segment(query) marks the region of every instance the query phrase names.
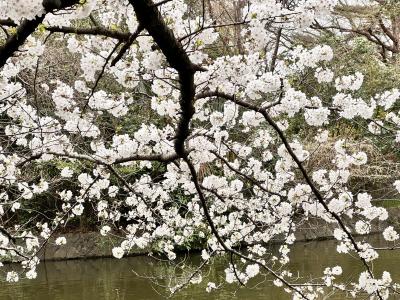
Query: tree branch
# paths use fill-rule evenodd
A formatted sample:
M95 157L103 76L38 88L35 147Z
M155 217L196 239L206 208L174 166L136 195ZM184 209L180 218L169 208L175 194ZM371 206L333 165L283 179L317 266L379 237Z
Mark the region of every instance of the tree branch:
M311 189L318 201L331 216L336 220L340 227L345 233L358 255L360 259L367 271L371 278L374 278L372 271L365 259L360 255L362 251L358 246L354 238L338 214L330 210L322 195L313 182L308 174L299 158L297 157L289 143L285 135L274 120L270 116L266 109L257 106L238 99L233 95L229 95L224 93L218 92L209 92L206 97L212 97L212 95L222 97L248 109L261 113L266 121L275 131L291 157L293 159L301 173L304 179ZM379 299L383 299L382 298L378 290L376 293Z
M45 13L43 15L39 16L32 20L25 20L18 26L15 34L11 36L6 40L5 44L0 47L0 68L4 66L6 62L18 49L25 41L36 29L43 21L47 13L51 13L55 10L62 9L72 6L80 2L77 0L44 0L43 5L45 9Z
M139 35L143 28L139 25L134 33L130 35L128 39L121 49L117 55L113 60L111 63L111 66L115 66L116 64L123 56L133 43Z
M181 95L180 100L181 116L177 127L174 146L177 154L181 157L185 156L184 144L189 134L189 127L190 121L195 111L193 103L195 94L194 77L195 72L204 70L191 62L187 54L180 43L174 35L172 31L166 24L157 8L151 0L129 0L134 9L140 25L144 27L149 33L165 56L171 67L178 71Z
M99 35L112 38L117 39L121 41L128 41L131 35L129 32L124 32L116 30L112 30L104 27L84 28L79 28L63 26L61 27L53 26L49 26L51 27L46 27L46 30L53 33L75 34L80 35Z
M202 206L205 217L211 229L211 231L218 241L219 243L226 252L234 254L241 258L256 264L263 268L276 278L282 281L282 283L292 290L296 292L304 299L308 299L299 289L292 285L270 268L266 265L257 260L247 256L227 246L222 238L219 234L217 228L216 228L208 209L205 197L202 191L200 184L199 184L196 171L192 163L186 158L184 159L189 168L192 178L194 184Z

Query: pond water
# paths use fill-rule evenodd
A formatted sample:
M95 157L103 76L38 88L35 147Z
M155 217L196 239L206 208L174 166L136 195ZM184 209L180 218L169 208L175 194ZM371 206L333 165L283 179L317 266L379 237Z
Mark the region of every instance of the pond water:
M183 274L191 267L183 268L145 256L124 258L120 260L111 258L46 262L42 263L38 269L38 278L34 280L22 280L16 284L2 284L0 295L0 300L75 300L79 299L90 300L147 300L164 299L168 294L165 288L159 285L166 285L170 280L182 278ZM272 285L269 277L260 277L250 281L247 288L242 288L235 284L225 284L218 290L207 293L204 288L209 280L218 283L218 275L223 275L227 258L222 258L211 267L205 270L207 277L202 284L188 286L171 299L222 299L272 299L276 300L291 299L289 295ZM321 242L298 243L291 249L291 269L294 274L298 273L302 276L321 276L324 267L342 265L344 272L341 278L345 281L358 277L361 267L357 260L348 255L338 255L335 251L335 243L331 241L319 241ZM382 251L380 255L379 263L374 264L374 271L381 277L383 270L391 271L394 280L400 280L400 272L397 265L400 258L400 252ZM201 263L201 259L197 253L179 259L186 259L186 264L192 265L193 269ZM374 247L382 244L379 236L372 236L372 240ZM346 299L345 295L336 294L325 299ZM157 285L151 277L158 277Z

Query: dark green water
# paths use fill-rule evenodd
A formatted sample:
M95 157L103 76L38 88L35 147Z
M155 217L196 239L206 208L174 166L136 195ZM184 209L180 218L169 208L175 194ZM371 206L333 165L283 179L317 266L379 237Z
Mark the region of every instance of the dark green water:
M63 261L42 263L38 270L38 278L34 280L22 280L16 284L1 284L0 293L0 300L74 300L78 299L91 300L145 300L165 299L168 294L164 288L156 285L150 277L164 277L158 280L158 284L165 285L172 279L181 278L187 267L183 269L148 257L132 257L119 260L115 259L96 259ZM280 300L291 299L289 295L279 289L272 286L269 277L259 277L249 282L248 288L242 288L234 284L225 284L218 290L209 293L205 291L206 282L210 281L221 283L218 275L224 275L225 261L221 257L221 261L206 269L203 278L203 283L199 285L191 285L176 295L171 299L249 299L253 300L264 299ZM290 268L294 274L299 273L303 278L309 276L320 277L325 267L342 266L344 273L341 278L346 281L352 278L357 278L361 267L357 260L347 255L338 255L335 251L335 243L331 241L298 243L293 248L290 255L292 261ZM374 272L381 277L383 270L391 271L393 279L400 281L400 271L398 263L400 262L400 252L385 251L380 253L379 263L374 265ZM186 262L194 268L201 262L199 255L186 256ZM336 294L325 299L346 299L345 295ZM372 237L374 246L382 245L378 236ZM147 276L147 278L141 277L136 275Z

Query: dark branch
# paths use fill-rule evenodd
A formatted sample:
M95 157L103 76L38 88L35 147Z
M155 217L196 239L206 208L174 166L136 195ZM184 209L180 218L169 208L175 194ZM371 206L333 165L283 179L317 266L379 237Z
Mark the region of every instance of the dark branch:
M3 19L1 20L0 21L0 25L5 26L12 27L16 27L17 25L13 20L9 19Z
M6 62L18 49L25 41L36 29L39 25L44 19L45 15L40 16L32 20L26 20L22 22L20 26L17 27L17 32L6 40L5 44L0 47L0 68L4 66Z
M143 30L142 26L139 25L134 33L131 35L129 37L125 44L123 45L121 49L117 55L113 60L111 63L111 66L115 66L116 64L123 56L128 50L133 43L139 35L142 30Z
M32 20L25 20L18 26L15 34L11 36L6 40L5 44L0 47L0 68L4 66L6 62L18 49L25 41L36 29L43 21L47 13L53 12L54 10L63 9L79 3L79 0L44 0L43 5L45 9L45 13L43 15L39 16Z
M284 145L289 154L296 164L306 182L310 187L314 195L318 201L331 216L336 220L340 227L345 233L354 248L367 271L372 278L374 278L372 271L365 259L361 255L362 252L354 238L344 223L340 216L336 213L331 211L328 206L323 196L313 182L307 172L302 163L293 150L283 131L279 127L277 123L273 120L266 109L249 103L238 99L233 95L229 95L224 93L218 92L212 92L204 93L203 96L208 97L221 97L231 101L245 108L261 113L267 122L274 130L277 134L281 141ZM383 299L382 298L378 290L377 295L379 299ZM195 97L199 99L199 96Z
M175 141L175 152L181 157L185 156L184 144L189 134L189 127L190 121L195 111L193 103L195 94L194 77L195 72L203 69L192 63L181 44L174 35L172 31L166 24L163 18L157 8L151 0L129 0L134 9L140 25L144 27L153 38L156 43L165 56L170 66L178 71L181 96L180 101L181 115L176 132Z
M207 206L207 202L200 185L198 179L196 171L192 163L185 157L185 161L189 168L191 176L201 203L205 217L213 235L214 235L223 249L228 253L234 254L241 258L246 260L257 264L263 268L276 278L282 281L282 283L292 290L296 292L304 299L308 299L300 290L292 285L279 275L273 270L266 265L255 259L247 256L227 246L226 244L220 235L213 221Z
M53 33L75 34L80 35L99 35L112 38L117 39L121 41L128 41L131 35L129 32L124 32L116 30L112 30L104 27L84 28L66 27L67 26L60 27L52 26L50 27L46 27L46 30Z

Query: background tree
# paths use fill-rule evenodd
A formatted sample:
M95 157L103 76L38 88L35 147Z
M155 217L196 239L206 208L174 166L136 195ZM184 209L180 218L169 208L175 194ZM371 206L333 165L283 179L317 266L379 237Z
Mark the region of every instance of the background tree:
M344 33L351 37L355 37L359 36L364 38L377 46L383 61L394 60L399 52L400 32L400 21L399 12L400 6L398 1L388 0L375 0L373 1L339 1L339 5L336 6L335 12L329 21L325 20L323 24L316 22L312 27L333 32L334 31Z

